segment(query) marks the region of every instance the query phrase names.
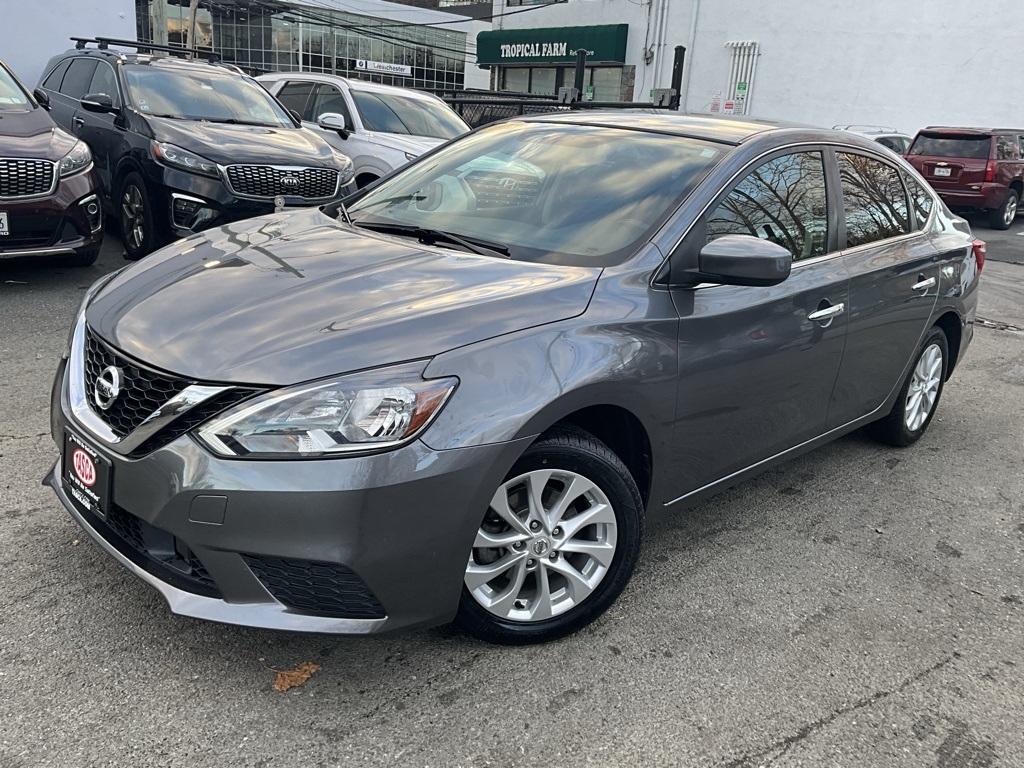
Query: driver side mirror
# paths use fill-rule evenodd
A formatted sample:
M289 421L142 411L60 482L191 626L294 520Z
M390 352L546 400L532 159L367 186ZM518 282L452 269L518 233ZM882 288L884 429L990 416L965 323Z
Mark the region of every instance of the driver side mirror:
M338 113L327 112L320 115L317 119L318 126L325 130L332 130L337 132L342 139L347 139L350 134L350 130L347 125L344 116Z
M33 91L33 96L40 106L46 110L50 110L50 99L47 93L42 88L38 88Z
M733 234L720 237L706 244L699 252L698 267L700 275L708 281L734 285L753 286L770 286L778 284L788 278L791 272L793 258L789 250L775 243L749 235L739 235Z
M114 113L119 111L113 105L113 101L109 95L101 93L92 93L83 96L80 103L86 111L97 113Z

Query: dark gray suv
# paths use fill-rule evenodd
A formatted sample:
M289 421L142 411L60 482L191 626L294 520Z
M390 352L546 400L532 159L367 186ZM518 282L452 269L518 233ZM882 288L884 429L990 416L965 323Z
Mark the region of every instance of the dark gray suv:
M116 559L159 590L176 613L232 623L305 631L367 633L455 621L474 636L505 644L552 640L582 627L606 610L627 583L639 556L645 512L676 509L862 426L893 445L909 446L927 429L946 381L971 340L984 248L906 163L855 135L762 122L666 115L575 113L511 121L482 128L429 154L341 206L271 215L197 234L95 284L84 299L53 390L52 433L63 455L46 480L76 520Z

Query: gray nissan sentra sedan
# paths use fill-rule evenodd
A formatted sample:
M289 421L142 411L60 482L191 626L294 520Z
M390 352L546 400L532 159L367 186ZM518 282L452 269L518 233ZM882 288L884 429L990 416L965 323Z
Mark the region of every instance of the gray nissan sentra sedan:
M62 456L46 480L71 514L110 555L161 592L175 613L223 622L302 631L364 634L454 621L477 638L504 643L538 642L565 636L600 616L620 594L638 561L645 513L676 509L862 426L893 446L909 446L927 430L946 381L971 340L984 247L906 163L869 141L843 133L763 122L667 115L563 113L490 125L444 146L338 206L270 215L194 235L94 284L82 304L52 392L52 433Z

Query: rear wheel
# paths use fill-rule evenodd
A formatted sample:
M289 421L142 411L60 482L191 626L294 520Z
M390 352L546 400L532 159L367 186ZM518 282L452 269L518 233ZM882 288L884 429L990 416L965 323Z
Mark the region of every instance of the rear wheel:
M920 347L917 356L892 409L886 417L868 426L869 433L878 440L899 447L906 447L917 441L923 434L932 420L940 398L948 367L948 343L944 332L939 327L932 327Z
M1003 204L1001 207L989 210L989 227L993 229L1002 230L1008 229L1013 224L1017 214L1019 203L1019 195L1016 190L1010 189Z
M557 428L539 439L525 452L493 495L470 552L456 624L475 637L499 644L528 644L555 640L578 630L597 618L614 602L630 578L639 555L643 524L642 502L633 477L615 454L588 433L574 428Z

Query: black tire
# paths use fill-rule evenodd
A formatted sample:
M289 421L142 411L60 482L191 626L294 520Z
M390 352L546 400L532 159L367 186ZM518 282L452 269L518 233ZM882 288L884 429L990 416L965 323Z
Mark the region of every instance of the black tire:
M140 259L155 250L163 244L163 223L160 217L155 215L151 196L141 175L135 171L126 175L121 185L116 199L117 213L121 231L126 258L133 261Z
M376 182L381 177L371 174L365 173L359 175L356 180L356 189L361 190Z
M88 267L95 263L99 254L99 249L95 248L64 257L63 262L66 265L72 267Z
M1004 230L1009 229L1014 222L1018 208L1020 196L1015 190L1010 189L1003 203L999 208L989 210L988 215L988 222L989 228L997 230Z
M896 447L906 447L916 442L926 431L937 409L949 366L949 357L948 342L945 334L941 328L935 326L927 334L919 347L913 363L890 413L884 418L869 425L866 430L875 439ZM930 408L925 418L916 428L912 429L908 423L909 400L919 364L932 347L937 348L941 355L941 369L937 386Z
M610 607L628 583L639 557L644 523L643 504L635 481L623 463L610 449L587 432L574 427L556 427L543 435L526 450L507 475L503 484L536 470L561 470L579 475L592 483L605 495L614 513L615 546L607 571L591 592L577 604L550 618L526 621L512 620L495 615L482 605L464 583L455 625L474 637L495 644L520 645L549 642L573 633L595 620ZM568 563L578 555L553 552L557 548L553 539L549 557L553 562L560 556ZM481 551L496 551L474 549L471 557L476 558ZM547 567L543 554L535 560ZM574 534L564 534L566 545ZM561 519L571 524L571 509L570 516ZM588 531L588 526L582 526L578 532ZM486 515L482 527L487 524Z

